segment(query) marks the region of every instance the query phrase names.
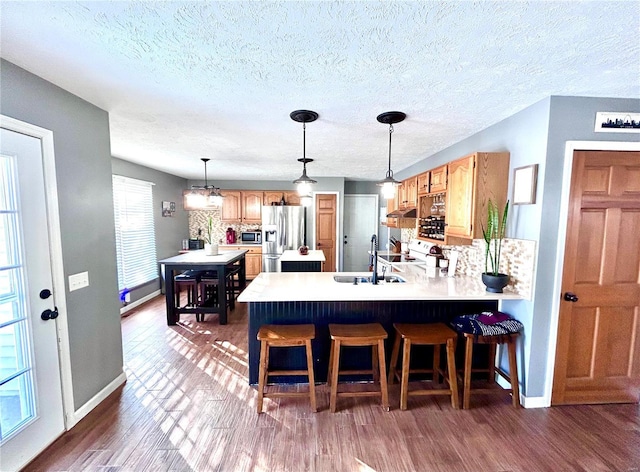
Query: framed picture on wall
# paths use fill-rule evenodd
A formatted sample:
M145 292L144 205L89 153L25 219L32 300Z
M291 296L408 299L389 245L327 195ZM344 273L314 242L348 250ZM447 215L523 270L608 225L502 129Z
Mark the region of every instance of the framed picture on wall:
M537 182L537 174L538 164L532 164L534 165L525 166L514 169L513 190L512 204L534 204L535 202Z

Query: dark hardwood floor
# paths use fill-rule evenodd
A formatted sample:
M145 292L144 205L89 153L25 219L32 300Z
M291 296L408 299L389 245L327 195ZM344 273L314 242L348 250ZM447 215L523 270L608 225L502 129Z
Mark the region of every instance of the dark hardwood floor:
M122 320L127 383L59 439L24 470L31 471L362 471L503 471L617 471L640 470L640 412L638 404L558 407L543 409L513 409L508 396L473 396L471 410L452 410L448 397L410 397L408 411L399 410L399 388L396 382L390 389L391 412L384 412L375 398L339 399L337 414L329 413L329 392L324 385L317 388L318 413L311 413L306 399L300 398L265 399L265 414L256 414L257 391L247 384L247 319L245 306L239 303L226 326L219 326L216 314L199 324L189 315L177 326L167 327L163 298L158 297Z

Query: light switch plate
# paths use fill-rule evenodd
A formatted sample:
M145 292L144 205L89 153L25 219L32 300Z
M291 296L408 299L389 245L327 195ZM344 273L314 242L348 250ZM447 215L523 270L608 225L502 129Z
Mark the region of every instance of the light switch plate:
M68 277L69 281L69 292L82 288L87 287L89 284L88 272L84 272L80 273L74 274Z

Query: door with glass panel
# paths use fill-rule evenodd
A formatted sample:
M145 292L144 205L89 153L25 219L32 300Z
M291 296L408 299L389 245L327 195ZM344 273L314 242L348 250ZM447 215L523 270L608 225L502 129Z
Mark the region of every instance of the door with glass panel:
M0 470L17 470L33 458L64 431L63 409L56 323L55 297L53 293L47 211L43 170L42 143L39 138L8 130L2 126L0 140Z

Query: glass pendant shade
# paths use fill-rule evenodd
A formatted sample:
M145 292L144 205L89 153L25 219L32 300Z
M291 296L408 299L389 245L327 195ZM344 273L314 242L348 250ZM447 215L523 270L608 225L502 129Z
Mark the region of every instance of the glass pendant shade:
M208 185L207 174L207 162L211 159L205 158L201 158L205 166L205 186L191 186L191 192L186 195L187 204L191 209L199 208L222 207L224 196L220 193L220 189L212 185Z
M305 207L309 207L312 205L313 201L313 199L311 195L310 194L306 194L300 197L300 199L301 205Z

